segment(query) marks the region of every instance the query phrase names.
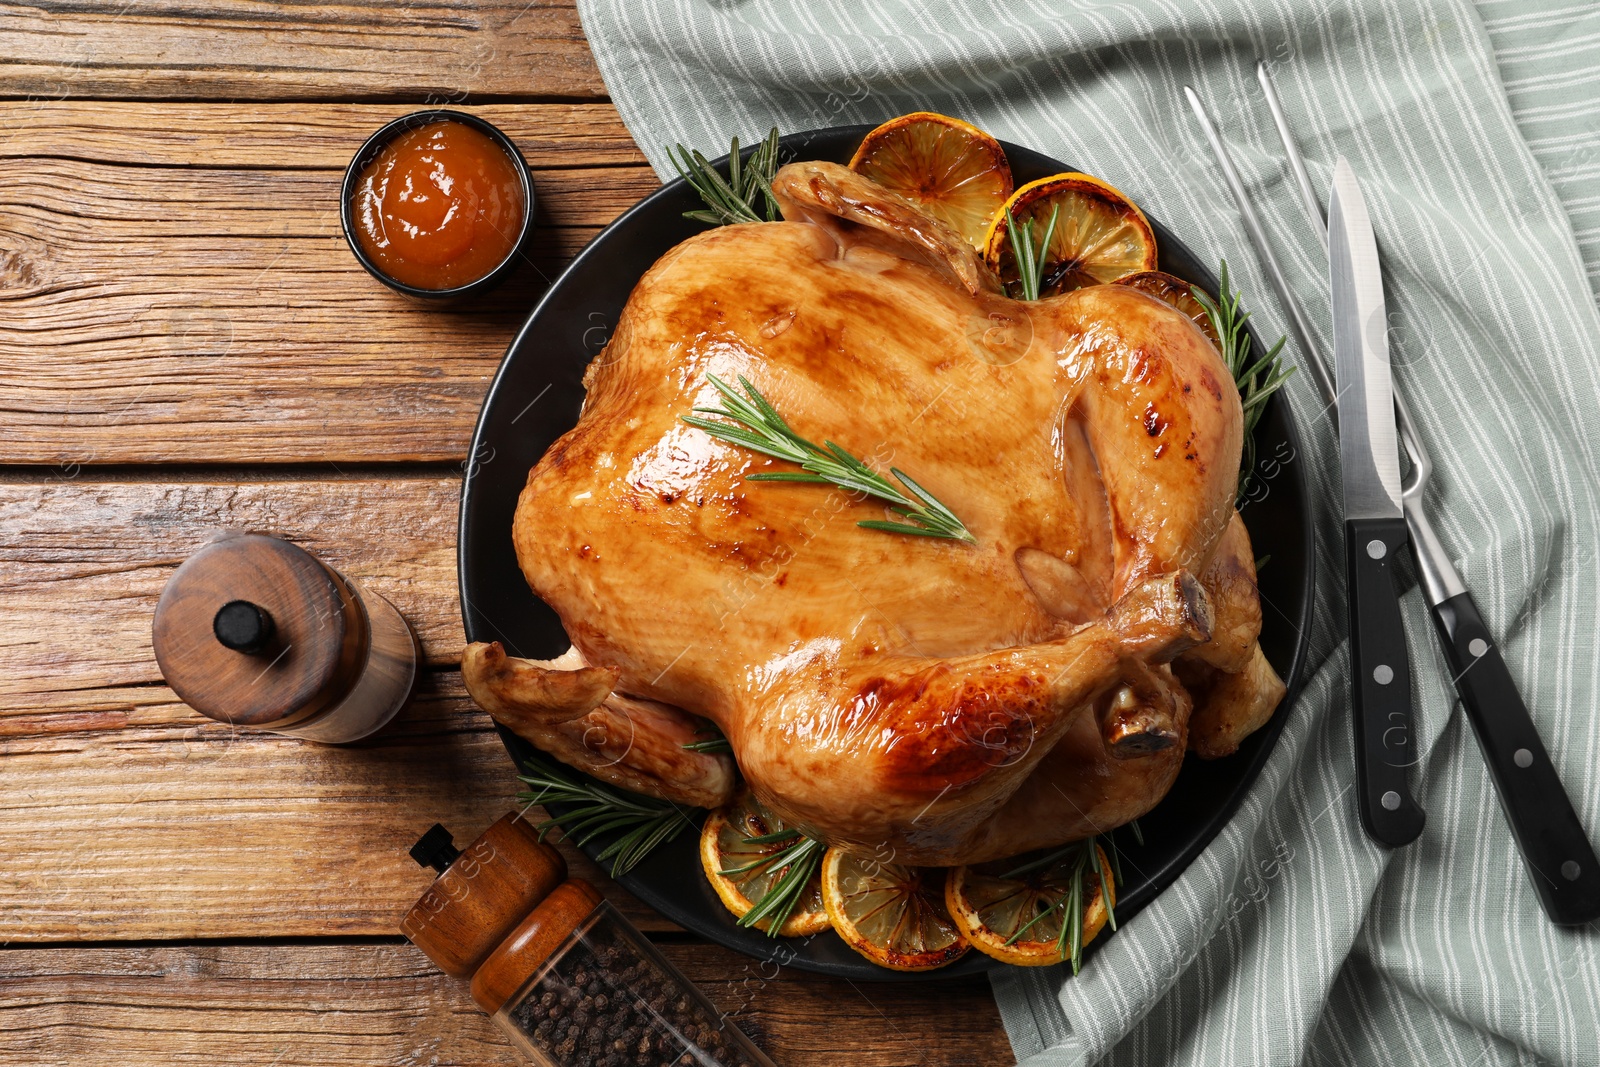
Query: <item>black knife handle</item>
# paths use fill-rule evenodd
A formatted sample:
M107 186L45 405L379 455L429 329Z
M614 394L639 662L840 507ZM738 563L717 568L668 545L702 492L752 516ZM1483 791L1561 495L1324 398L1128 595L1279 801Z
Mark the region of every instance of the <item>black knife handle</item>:
M1559 924L1583 924L1600 917L1600 863L1539 736L1530 714L1469 592L1461 593L1433 607L1433 617L1460 697L1487 764L1503 810L1543 908L1552 922Z
M1369 835L1382 844L1395 848L1415 841L1424 827L1425 813L1412 797L1407 781L1410 768L1417 762L1412 713L1411 673L1393 565L1409 538L1404 518L1386 519L1348 519L1345 525L1354 730L1357 765L1358 813Z

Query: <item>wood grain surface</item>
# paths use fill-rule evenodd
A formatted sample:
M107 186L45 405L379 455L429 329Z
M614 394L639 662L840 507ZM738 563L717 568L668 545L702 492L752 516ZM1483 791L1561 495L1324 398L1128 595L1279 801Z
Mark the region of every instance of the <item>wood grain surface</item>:
M572 0L431 0L267 3L248 0L37 0L0 9L0 95L25 98L100 97L239 100L401 99L438 102L495 96L589 98L605 95Z
M20 943L395 934L401 917L434 877L408 858L408 847L436 820L466 843L508 810L520 808L515 770L487 716L474 708L453 671L425 676L417 700L371 741L333 747L229 727L200 718L159 685L99 710L7 721L8 734L0 738L0 853L8 857L0 888L0 942ZM640 925L654 930L673 927L637 903L575 850L564 849L575 871L593 879Z
M262 1067L395 1067L498 1067L524 1064L456 982L438 973L421 953L407 944L333 943L310 944L12 949L0 955L0 1062L19 1064L258 1065ZM986 982L969 980L930 986L864 984L767 970L729 951L678 937L661 944L664 952L783 1067L916 1067L1007 1064L1011 1058Z
M411 108L332 105L18 105L0 106L0 243L0 380L6 381L0 463L38 464L69 472L91 464L263 462L267 463L445 461L463 458L483 393L514 331L560 266L616 215L658 185L608 105L534 105L473 108L516 138L535 170L537 234L529 263L489 297L444 309L394 294L361 270L341 235L338 194L344 167L368 133Z
M464 643L456 594L455 531L460 482L455 472L262 479L245 483L201 476L193 480L100 480L88 469L71 478L42 477L0 485L0 586L4 586L6 623L0 634L0 652L9 668L0 673L0 692L17 698L1 716L70 709L82 713L102 704L96 691L117 690L116 700L160 682L150 640L154 605L173 569L209 539L225 528L286 537L395 605L418 633L427 663L437 666L457 664Z

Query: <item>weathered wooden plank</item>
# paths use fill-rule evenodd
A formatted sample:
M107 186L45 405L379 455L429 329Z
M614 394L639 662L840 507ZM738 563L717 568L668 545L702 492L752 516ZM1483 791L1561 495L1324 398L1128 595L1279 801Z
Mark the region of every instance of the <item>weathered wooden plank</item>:
M395 722L367 742L332 747L230 728L196 716L161 685L118 691L79 690L70 674L62 676L54 710L33 713L8 698L0 730L0 852L8 857L0 883L0 943L393 934L402 915L433 878L406 855L418 835L438 820L465 841L517 804L515 770L487 717L470 704L454 671L426 675L416 699ZM563 846L574 871L590 877L643 927L672 928L621 890L576 850ZM61 706L77 695L84 698L78 711Z
M0 157L59 157L106 163L237 168L291 169L344 168L365 137L387 122L419 108L408 104L276 104L217 102L152 102L42 100L0 102ZM447 106L483 117L509 134L533 169L644 163L644 159L610 101L587 103L472 104Z
M408 944L332 944L310 945L28 949L0 952L0 1061L36 1064L114 1063L128 1067L229 1063L279 1067L390 1067L394 1064L471 1065L475 1067L524 1063L458 984L434 972L426 958ZM849 1063L855 1067L964 1067L1014 1063L986 984L981 979L931 985L855 984L785 969L777 974L715 946L672 940L662 946L667 955L783 1067Z
M259 100L330 100L385 99L453 101L480 96L597 98L606 95L572 0L428 0L397 5L378 1L273 3L256 0L37 0L0 9L0 96L58 100L67 96Z
M95 481L84 475L0 484L0 586L5 618L0 628L0 699L52 712L72 710L85 693L157 685L160 681L149 639L155 603L172 570L204 542L225 528L270 533L294 540L368 589L387 598L411 621L430 664L456 664L463 642L457 599L454 555L459 479L443 473L382 478L338 477L267 480L244 484L218 477L184 481Z
M537 241L529 264L488 299L446 309L394 295L363 272L342 240L338 211L339 168L385 109L279 108L321 132L305 134L313 169L280 169L270 159L297 158L270 115L250 127L239 108L161 107L156 128L129 111L89 122L81 109L52 108L42 134L23 121L0 157L0 297L8 309L0 328L0 412L7 424L0 461L73 469L91 464L162 462L330 462L459 460L464 455L483 391L510 338L549 279L604 224L658 184L648 168L629 159L613 124L595 138L594 155L614 165L587 167L581 117L557 116L539 150ZM58 130L74 157L7 155L43 147Z

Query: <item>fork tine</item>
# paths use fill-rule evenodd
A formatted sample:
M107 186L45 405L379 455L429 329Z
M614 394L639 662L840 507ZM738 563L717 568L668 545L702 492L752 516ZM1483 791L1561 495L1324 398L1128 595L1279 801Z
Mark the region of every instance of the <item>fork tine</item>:
M1286 312L1290 329L1304 357L1303 362L1310 370L1328 405L1330 415L1336 413L1337 390L1329 369L1330 364L1310 327L1302 305L1290 287L1235 167L1230 154L1206 108L1193 88L1185 85L1183 91L1210 146L1269 282Z
M1289 128L1286 116L1266 62L1258 59L1257 74L1299 194L1302 208L1325 253L1328 249L1326 221L1305 167L1303 158ZM1396 387L1394 396L1399 434L1412 464L1406 483L1408 492L1419 493L1431 476L1432 466L1403 396Z
M1328 249L1327 238L1327 224L1313 186L1306 170L1303 158L1294 139L1269 69L1265 60L1257 60L1257 74L1299 193L1302 207L1313 230L1326 253Z

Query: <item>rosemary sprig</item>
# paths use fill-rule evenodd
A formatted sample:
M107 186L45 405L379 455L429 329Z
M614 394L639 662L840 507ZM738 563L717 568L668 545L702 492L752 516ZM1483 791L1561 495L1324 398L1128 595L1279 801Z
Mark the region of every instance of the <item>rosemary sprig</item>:
M1034 219L1029 218L1019 228L1009 208L1006 211L1006 226L1011 247L1018 269L1022 300L1031 301L1038 300L1045 266L1045 253L1048 249L1058 221L1060 204L1054 204L1042 238L1036 248L1032 240Z
M753 927L764 920L769 920L765 931L775 938L798 906L808 884L819 868L825 849L824 844L795 830L782 830L745 839L747 844L769 844L789 842L784 848L748 864L718 872L727 877L763 868L775 869L780 872L767 890L737 922L740 927Z
M731 419L734 424L692 416L682 416L682 421L717 438L775 458L800 464L801 472L770 471L749 475L747 480L828 484L887 502L902 521L862 520L857 526L911 536L952 539L975 545L977 540L948 508L898 468L890 471L905 489L905 493L837 444L828 440L821 447L797 434L746 377L738 378L748 397L739 393L713 374L706 377L722 395L722 407L694 408L694 412Z
M608 832L621 834L594 857L601 863L611 859L611 873L614 878L629 872L659 845L672 840L694 825L680 808L668 801L645 797L584 778L535 756L526 762L532 772L519 779L531 789L518 796L526 804L560 804L572 806L560 823L550 817L535 825L541 839L560 824L567 837L580 847Z
M750 222L773 221L778 218L778 207L771 185L777 168L779 133L775 126L753 152L748 161L742 161L740 143L737 137L732 139L727 179L700 152L687 149L680 143L668 149L668 156L677 172L700 196L707 206L705 210L685 211L683 217L716 225ZM757 197L765 200L765 219L757 211Z
M1267 399L1280 388L1296 368L1280 368L1281 357L1286 338L1281 336L1267 353L1252 363L1250 359L1252 342L1245 325L1251 314L1240 309L1242 293L1232 292L1226 259L1220 265L1220 295L1215 301L1199 287L1191 287L1191 293L1204 309L1219 339L1222 357L1234 379L1240 395L1243 412L1244 444L1238 488L1239 496L1245 492L1255 464L1254 430L1260 419Z
M1113 884L1121 884L1120 859L1117 855L1114 836L1106 835L1072 843L1002 874L1001 879L1011 879L1052 867L1066 859L1071 865L1067 890L1016 930L1005 943L1014 944L1039 922L1059 912L1063 918L1057 939L1057 950L1061 960L1070 960L1075 975L1080 972L1082 962L1084 897L1083 887L1087 874L1092 873L1098 880L1107 911L1107 921L1111 931L1117 928L1111 893ZM1101 843L1110 847L1114 866L1109 869L1101 862L1098 847Z
M688 751L721 754L732 754L731 744L715 724L708 722L701 728L695 731L697 735L705 735L707 739L683 744L682 748Z

